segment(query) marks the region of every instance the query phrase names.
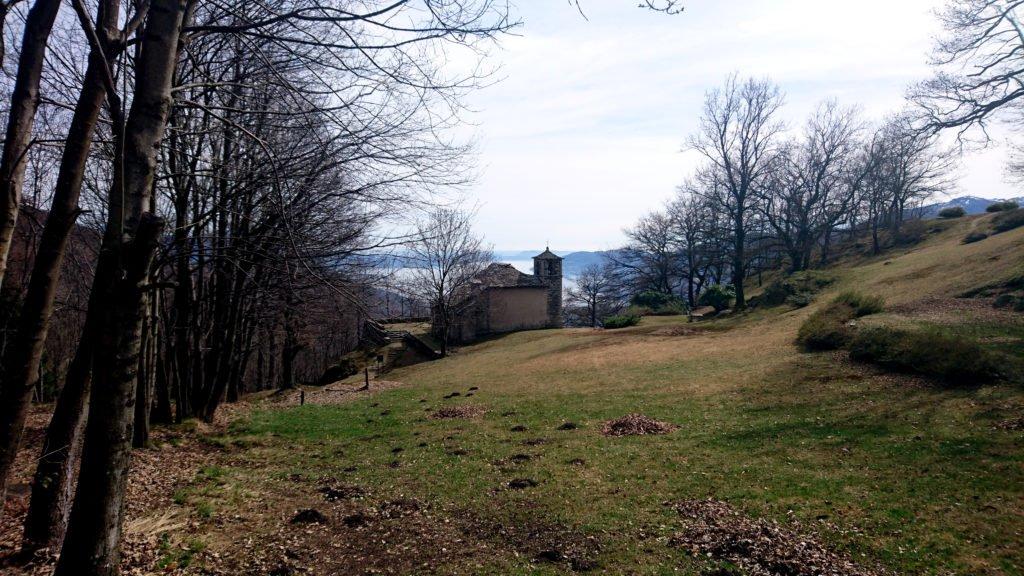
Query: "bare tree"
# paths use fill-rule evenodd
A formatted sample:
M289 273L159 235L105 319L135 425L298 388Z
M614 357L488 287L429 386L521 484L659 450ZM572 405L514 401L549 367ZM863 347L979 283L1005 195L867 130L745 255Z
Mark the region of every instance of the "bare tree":
M808 122L800 139L780 147L774 159L774 166L770 176L758 191L759 201L758 206L775 236L789 256L791 271L800 271L810 266L812 251L821 243L824 255L834 227L849 217L860 180L854 172L855 153L858 148L858 134L862 126L854 109L842 109L832 100L820 105Z
M909 96L918 106L927 127L933 130L955 129L961 138L973 127L980 127L983 131L998 112L1012 110L1019 120L1019 102L1024 93L1024 84L1020 79L1024 71L1024 37L1020 14L1022 3L1018 0L949 0L944 9L937 13L946 34L937 41L931 62L936 72L932 78L912 88Z
M0 157L0 284L3 283L9 253L19 211L28 150L31 142L36 113L40 99L39 90L47 45L61 2L57 0L36 0L29 10L25 23L14 86L11 97L2 153ZM4 452L0 454L0 473L4 472L4 462L9 455ZM0 484L0 501L3 495L2 484ZM5 3L4 16L9 7Z
M567 306L581 308L588 322L591 327L598 327L601 317L612 312L616 306L617 298L615 274L613 266L606 263L605 265L592 264L583 269L575 279L573 283L566 291Z
M768 80L747 79L741 81L737 75L730 75L722 88L707 93L698 131L689 140L689 146L700 153L708 162L707 178L715 183L711 186L702 188L702 192L715 209L726 213L730 219L732 242L731 266L732 280L736 293L736 309L743 309L746 305L744 286L748 262L748 233L751 229L750 213L756 200L756 191L763 186L772 168L772 162L784 124L775 117L783 104L783 97L778 87Z
M671 295L675 294L680 282L682 270L671 217L666 213L658 211L645 215L632 227L624 230L629 243L609 256L620 284L627 287L634 294L650 291Z
M711 207L694 189L698 185L696 180L690 179L679 188L679 195L668 207L668 214L673 224L674 242L680 253L679 257L683 263L683 274L686 284L685 296L691 309L697 306L698 297L710 278L715 276L715 270L722 270L722 260L726 255L723 239L716 224L715 216Z
M418 295L430 303L435 332L440 340L442 356L448 353L452 325L471 300L474 277L493 261L492 253L472 231L472 214L456 208L439 207L433 210L426 219L418 224L417 231L418 240L409 246L410 259L413 267L410 271L410 292Z

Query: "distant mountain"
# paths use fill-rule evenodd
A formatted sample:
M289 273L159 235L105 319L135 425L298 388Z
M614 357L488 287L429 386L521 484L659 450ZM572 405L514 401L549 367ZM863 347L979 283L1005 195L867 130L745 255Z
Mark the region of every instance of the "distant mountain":
M613 251L581 251L579 252L573 252L565 256L563 262L563 275L573 277L578 276L586 267L593 265L602 265Z
M921 216L925 218L935 218L942 209L958 206L964 208L967 214L971 215L984 213L989 205L1004 200L994 199L990 199L973 196L963 196L943 202L925 206L920 209ZM1024 197L1006 199L1006 200L1013 200L1024 206Z
M563 275L569 277L576 277L587 267L591 265L601 265L612 251L580 251L565 253L556 251L557 254L563 257ZM533 257L543 250L496 250L493 254L496 261L518 264L522 268L528 268Z

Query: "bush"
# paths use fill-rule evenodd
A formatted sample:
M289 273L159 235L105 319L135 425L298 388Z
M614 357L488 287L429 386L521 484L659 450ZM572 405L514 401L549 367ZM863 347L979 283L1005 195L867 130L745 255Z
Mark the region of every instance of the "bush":
M997 232L1005 232L1019 227L1024 226L1024 210L1018 209L1013 209L999 213L993 219L993 229Z
M996 308L1008 308L1018 312L1024 311L1024 296L1020 296L1012 294L1001 294L994 300L993 305Z
M807 306L813 299L813 295L833 282L834 278L829 274L818 271L801 271L774 281L768 285L760 295L750 301L753 306L778 306L784 304L791 304L798 307Z
M602 322L604 328L609 329L619 329L637 325L640 321L641 317L631 314L626 315L618 315L605 318Z
M316 383L319 385L327 385L342 380L359 373L360 369L355 360L350 357L344 357L336 364L327 368Z
M853 334L853 330L849 323L855 316L853 309L845 304L837 304L833 303L813 313L800 327L797 337L797 343L807 351L819 351L840 349L851 341Z
M922 242L930 231L930 225L919 219L904 221L893 236L894 243L899 246L910 246Z
M987 238L988 238L988 234L981 232L971 232L966 235L962 241L963 244L968 244L978 242Z
M812 314L800 327L797 337L797 343L809 351L835 350L845 346L853 339L854 331L851 323L854 319L883 311L883 298L876 296L867 296L854 292L845 292L837 297L828 305Z
M839 295L833 300L833 304L846 304L854 311L854 317L861 317L873 314L880 313L884 308L884 299L879 296L868 296L852 291L848 291Z
M850 342L850 357L857 361L873 363L895 371L920 374L940 379L954 385L968 385L990 382L1001 378L1006 374L1005 361L1002 356L985 349L969 339L952 336L936 330L911 331L884 327L879 327L861 331Z
M735 296L735 291L732 285L719 285L709 286L700 296L698 301L701 305L713 307L717 313L729 308Z
M796 308L802 308L811 304L814 299L814 295L807 292L801 292L787 297L784 302Z
M948 219L960 218L966 215L966 211L963 207L957 206L950 207L944 208L938 212L938 217Z
M995 202L986 207L986 212L992 213L996 212L1000 212L1012 210L1019 208L1019 204L1015 201L1002 201L1000 202Z
M654 291L646 291L637 295L632 298L630 311L635 314L641 316L654 315L660 316L685 314L687 311L687 305L683 300L673 295Z

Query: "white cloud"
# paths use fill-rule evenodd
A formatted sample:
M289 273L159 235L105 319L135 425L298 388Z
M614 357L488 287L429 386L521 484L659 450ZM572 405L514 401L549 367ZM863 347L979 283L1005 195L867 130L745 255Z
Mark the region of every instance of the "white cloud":
M856 4L828 0L732 1L689 0L684 14L668 17L639 10L631 0L586 0L583 4L589 21L561 2L524 0L519 8L526 25L493 53L506 80L474 95L469 105L481 111L470 118L477 124L482 177L473 192L480 202L480 228L499 249L539 248L546 240L557 250L607 248L622 242L621 229L668 198L692 166L692 157L679 152L687 135L694 129L705 90L717 86L730 71L773 78L787 92L786 116L794 126L822 99L833 97L846 104L860 104L867 115L876 117L900 107L905 86L927 75L926 57L937 27L931 12L941 4L936 0L865 0ZM987 196L1012 195L1001 176L1002 150L967 155L962 191Z

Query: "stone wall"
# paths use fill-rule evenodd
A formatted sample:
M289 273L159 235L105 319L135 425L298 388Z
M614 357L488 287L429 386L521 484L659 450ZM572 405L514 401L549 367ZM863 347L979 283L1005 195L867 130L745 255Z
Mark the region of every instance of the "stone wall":
M547 291L543 287L531 288L523 288L492 288L487 291L487 297L489 301L489 313L487 330L492 333L498 333L541 328L545 328L549 324Z

